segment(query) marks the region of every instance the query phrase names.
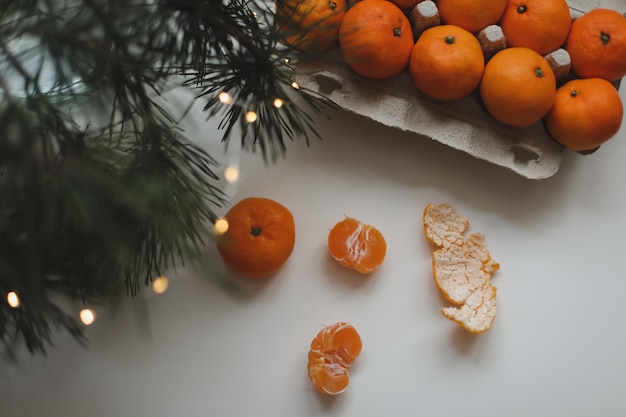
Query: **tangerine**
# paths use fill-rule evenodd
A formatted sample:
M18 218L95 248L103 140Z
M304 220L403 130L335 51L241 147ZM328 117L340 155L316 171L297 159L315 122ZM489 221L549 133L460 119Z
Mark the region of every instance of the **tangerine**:
M293 216L289 209L277 202L267 198L251 197L242 200L230 208L224 217L228 225L227 231L217 236L217 248L225 263L235 271L246 277L253 278L262 278L276 273L286 262L290 256L295 245L295 224Z
M459 99L468 95L477 88L480 82L484 68L484 56L480 43L474 35L461 27L450 25L441 25L427 29L418 39L414 46L409 63L409 74L414 85L423 93L438 100L445 101Z
M389 1L362 0L351 7L346 13L340 27L339 34L339 44L342 55L347 64L359 75L372 79L383 79L395 76L404 70L408 64L412 49L414 44L412 28L408 19L401 9L393 3Z
M275 16L278 30L283 36L283 42L293 46L302 51L322 52L337 44L339 28L347 9L347 0L286 0L277 3L277 8Z
M575 151L586 151L594 149L613 137L619 130L622 123L624 112L622 101L616 88L607 80L600 78L588 78L571 80L559 88L552 108L545 118L546 127L551 136L565 147Z
M626 75L626 18L617 11L606 9L594 9L573 21L570 33L565 44L565 49L570 53L572 71L581 78L592 78L597 77L606 79L610 81L616 81Z
M553 70L546 59L533 50L522 47L504 48L495 54L486 64L479 90L481 98L487 110L495 119L504 124L517 127L524 127L529 126L541 120L548 112L552 106L556 93L556 80Z
M569 33L572 21L570 10L566 0L509 0L501 20L500 25L509 47L526 47L532 49L540 54L545 55L563 46Z
M383 262L386 254L386 242L382 234L375 227L363 223L356 219L347 217L343 220L335 224L328 236L328 249L331 255L338 263L344 267L355 270L364 274L370 273L377 269Z
M335 395L345 391L349 383L348 369L356 358L360 355L362 348L362 343L360 335L352 325L344 322L339 322L332 325L326 326L312 340L309 351L307 368L309 377L315 388L321 393Z
M495 24L499 21L506 7L508 0L437 0L436 4L438 9L441 20L445 24L455 25L461 27L474 34L480 31L490 25Z

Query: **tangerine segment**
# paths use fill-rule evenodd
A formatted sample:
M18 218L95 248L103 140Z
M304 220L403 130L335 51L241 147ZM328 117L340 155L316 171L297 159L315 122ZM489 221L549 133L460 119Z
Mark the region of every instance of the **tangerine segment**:
M375 227L363 223L353 218L348 217L336 224L331 230L328 237L328 249L333 258L341 265L347 268L353 269L364 274L371 273L381 265L384 260L386 253L386 242L382 234Z
M354 327L344 322L339 322L332 325L324 327L316 336L311 343L311 351L331 353L341 358L346 363L351 363L360 353L362 348L362 344L360 336Z
M312 341L308 356L308 375L314 386L320 393L335 395L345 391L349 383L348 369L352 363L359 355L362 348L362 344L360 336L354 327L344 322L339 322L323 328Z
M309 354L308 371L309 377L316 389L320 392L324 394L334 395L342 393L346 390L349 383L349 377L346 368L337 363L333 363L332 361L328 361L326 357L318 354Z

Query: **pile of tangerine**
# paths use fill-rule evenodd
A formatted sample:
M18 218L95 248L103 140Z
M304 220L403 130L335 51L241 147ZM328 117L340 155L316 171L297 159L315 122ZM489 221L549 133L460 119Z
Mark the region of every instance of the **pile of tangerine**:
M488 113L499 122L507 126L526 127L542 121L553 138L569 149L580 151L594 149L614 136L621 126L624 111L622 101L614 84L626 74L626 17L613 10L599 8L573 20L566 0L436 0L436 7L442 23L420 33L414 32L410 18L422 0L286 0L279 3L276 13L276 22L285 42L307 53L320 53L338 44L345 62L359 76L379 80L394 77L407 70L417 91L436 100L444 101L457 100L477 91ZM490 25L499 25L508 46L487 59L475 35ZM545 55L562 47L571 57L571 80L559 86Z

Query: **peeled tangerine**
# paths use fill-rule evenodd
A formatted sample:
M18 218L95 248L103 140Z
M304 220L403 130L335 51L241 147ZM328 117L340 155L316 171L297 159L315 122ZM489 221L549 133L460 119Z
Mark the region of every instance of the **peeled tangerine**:
M491 275L500 268L499 264L491 259L484 234L472 233L465 239L465 232L469 225L469 221L448 204L433 205L428 203L423 214L423 221L425 234L428 240L437 247L432 256L433 275L436 286L441 293L453 306L441 308L441 312L444 316L458 324L471 333L482 333L490 330L496 315L496 288L490 282Z
M328 249L333 258L341 265L347 268L352 269L364 274L371 273L381 265L384 260L386 253L386 242L382 234L377 229L370 225L365 224L356 219L348 217L337 223L331 230L328 237Z
M332 325L326 326L312 340L308 357L308 375L314 386L318 391L324 394L335 395L345 391L349 382L348 369L361 352L362 342L359 334L353 326L344 322L339 322Z

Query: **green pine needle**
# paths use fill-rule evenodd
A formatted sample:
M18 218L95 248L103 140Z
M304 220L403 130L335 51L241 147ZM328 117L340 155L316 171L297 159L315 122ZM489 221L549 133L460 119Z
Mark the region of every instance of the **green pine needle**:
M162 104L161 95L174 87L190 90L206 111L207 118L219 118L225 144L237 136L244 150L259 150L268 162L285 155L288 141L317 135L309 112L320 112L332 104L308 91L292 89L293 71L284 60L295 51L281 45L272 21L273 9L263 1L221 0L0 0L0 217L0 296L16 291L21 304L15 309L0 299L0 343L9 348L20 342L31 352L45 352L58 328L63 329L84 343L83 327L55 301L60 297L81 303L106 303L123 294L134 296L164 271L181 263L201 260L217 210L227 202L216 173L217 161L185 135L184 126ZM217 97L226 91L234 100L224 105ZM249 123L245 118L248 111L257 113L257 122ZM281 98L286 105L276 108L273 99Z

